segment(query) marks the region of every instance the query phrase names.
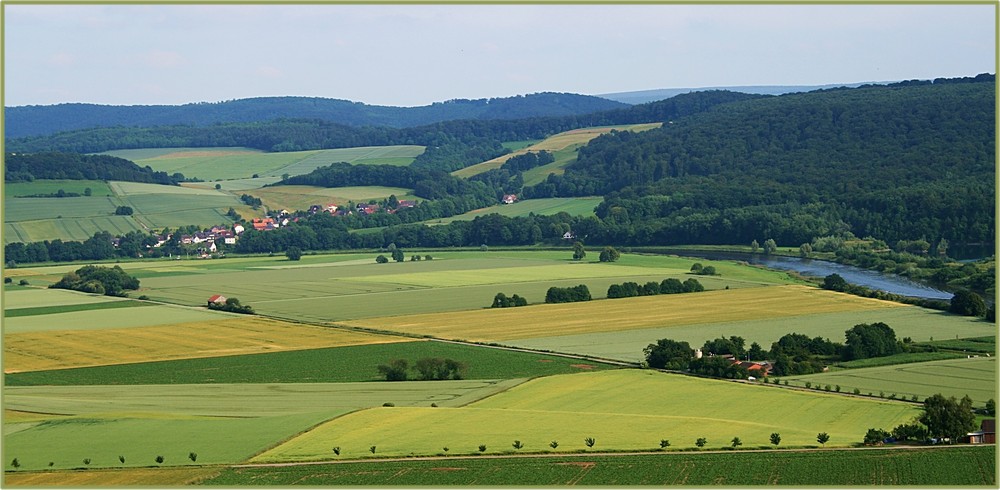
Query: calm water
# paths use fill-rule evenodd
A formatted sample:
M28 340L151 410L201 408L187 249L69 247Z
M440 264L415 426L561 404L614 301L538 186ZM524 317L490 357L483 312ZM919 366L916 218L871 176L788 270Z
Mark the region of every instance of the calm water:
M730 260L743 261L775 269L794 271L804 275L822 278L834 273L838 274L848 282L891 293L914 297L936 299L950 300L954 294L916 282L905 277L873 271L827 261L779 256L765 256L761 254L746 254L722 252L672 252L677 255L717 260Z

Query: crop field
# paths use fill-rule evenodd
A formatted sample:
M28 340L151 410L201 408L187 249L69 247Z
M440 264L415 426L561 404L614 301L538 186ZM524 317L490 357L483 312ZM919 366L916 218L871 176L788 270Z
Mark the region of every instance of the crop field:
M377 367L394 359L405 359L414 367L419 359L431 357L451 359L464 364L463 379L469 380L526 378L616 368L611 365L564 357L450 343L377 336L368 334L344 332L341 336L331 332L331 336L344 343L341 347L279 351L271 349L265 353L238 355L216 353L222 357L191 358L178 360L107 365L86 368L23 372L5 376L6 386L129 385L143 385L154 379L159 384L278 383L348 383L384 380ZM151 351L150 345L136 346L135 358L166 358Z
M51 332L57 337L63 336L59 332L73 331L74 332L86 331L140 327L233 318L234 314L170 305L152 305L140 309L126 308L76 311L41 315L23 316L5 319L4 328L4 335Z
M747 345L756 342L766 349L786 333L801 333L813 337L818 336L843 343L845 339L845 331L858 324L884 322L896 332L897 338L910 337L917 341L938 338L972 337L990 333L995 329L993 325L973 318L947 314L912 306L899 305L895 307L869 309L863 308L824 313L806 313L783 317L750 318L734 321L718 321L717 312L697 319L695 323L680 321L660 324L652 328L613 332L566 335L554 335L505 341L504 344L533 349L580 353L606 358L637 362L643 359L642 348L662 338L686 341L694 348L711 339L736 335L744 338ZM632 298L614 301L634 301Z
M997 366L995 357L977 357L923 362L898 365L842 370L805 376L787 377L789 384L803 386L807 381L814 385L839 384L846 393L856 388L863 394L883 395L888 396L892 394L909 399L913 395L917 395L919 401L937 393L958 398L968 395L978 407L987 400L997 398Z
M660 439L671 440L671 448L693 448L698 437L707 438L707 448L729 447L732 437L739 437L747 447L768 446L770 433L779 432L785 446L815 445L817 432L830 433L829 446L849 446L860 441L868 427L894 426L912 419L920 412L916 405L900 402L886 402L771 387L634 370L615 370L538 378L461 408L381 407L356 412L334 419L253 458L251 462L303 461L329 459L329 447L339 445L345 458L373 457L369 447L377 446L376 456L434 455L449 446L451 454L477 454L479 445L486 444L486 454L513 453L512 441L521 440L524 451L549 451L551 441L559 442L556 452L586 451L585 438L595 438L594 450L649 450L658 448ZM748 416L748 407L767 412L765 407L781 407L783 417Z
M50 306L78 305L119 301L126 300L122 298L112 297L61 289L32 289L5 292L3 306L5 310L16 309L36 308Z
M145 468L111 469L91 469L87 471L73 470L8 472L4 474L4 483L12 487L52 487L63 486L71 488L94 487L121 487L140 484L155 487L163 487L193 485L218 475L220 471L215 467L147 467Z
M107 153L133 161L140 166L149 166L155 170L171 174L179 172L190 178L197 178L208 181L250 178L254 174L275 177L285 173L296 175L308 173L316 168L343 161L356 164L383 164L403 166L408 165L425 149L421 146L401 145L397 146L363 147L339 149L268 153L248 148L188 148L125 150Z
M157 326L134 326L130 328L103 327L86 330L39 330L20 333L7 324L4 339L4 372L8 373L179 359L201 358L385 343L406 341L410 339L284 322L258 317L239 318L214 312L190 310L205 314L200 321L183 322L184 316L158 306L144 308L138 313L122 309L137 318L136 323L164 323ZM170 372L155 372L151 378L161 380L174 374ZM248 369L245 364L238 369ZM20 318L7 320L12 323ZM213 368L205 367L210 373ZM104 310L95 313L109 313Z
M459 215L431 221L425 223L431 225L446 224L456 221L471 221L477 217L495 213L510 217L525 217L532 213L539 215L552 215L563 211L574 216L587 216L594 215L594 208L604 199L600 197L580 197L578 198L553 198L535 199L507 204L497 205L472 211Z
M486 309L474 311L375 318L350 321L350 325L402 333L491 342L569 335L617 332L670 325L701 325L721 322L764 321L822 313L899 309L899 304L856 297L803 286L775 286L766 287L708 291L697 293L651 296L577 303L536 305L518 308Z
M5 413L32 412L49 414L4 426L5 457L18 457L23 469L55 469L84 467L83 458L91 458L90 468L152 466L156 455L165 456L165 466L194 465L187 453L197 452L197 464L237 463L325 420L357 410L391 401L400 407L437 405L445 407L462 405L518 384L521 380L499 381L482 380L391 383L185 385L29 387L5 387ZM127 457L124 466L118 459L119 454Z
M394 194L398 199L417 200L410 189L392 187L372 186L358 186L331 188L295 185L284 185L252 190L250 194L261 199L264 204L273 209L306 210L312 205L320 205L335 204L341 207L347 206L349 201L358 202L367 202L371 200L383 200Z
M31 182L4 182L4 191L5 197L19 197L43 194L55 194L61 189L68 193L84 194L86 188L90 188L92 197L104 197L114 195L106 182L97 180L76 180L54 179L37 179Z
M539 142L488 161L484 162L452 172L457 177L467 178L492 169L498 168L510 158L530 152L545 151L552 153L564 150L572 150L575 156L575 149L584 145L592 139L611 130L620 130L641 131L659 127L661 123L652 123L609 127L599 127L578 129L564 132L549 137Z

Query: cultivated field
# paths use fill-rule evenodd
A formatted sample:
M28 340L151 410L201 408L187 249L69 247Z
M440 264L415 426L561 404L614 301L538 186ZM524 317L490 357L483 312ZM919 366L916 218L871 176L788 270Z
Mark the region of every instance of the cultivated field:
M31 182L4 182L4 191L5 197L20 197L43 194L55 194L61 189L68 193L76 193L82 196L87 188L91 188L91 197L111 196L112 193L106 182L95 180L75 180L53 179L37 179Z
M411 194L412 190L403 188L376 186L358 186L329 188L310 186L293 185L289 186L283 185L252 190L248 192L255 197L260 198L265 205L272 209L305 210L312 205L323 205L334 204L340 207L346 207L349 201L361 203L371 200L383 200L394 194L399 200L419 200Z
M131 160L141 166L149 166L155 170L171 174L179 172L190 178L197 178L208 181L251 178L255 173L262 177L275 177L287 173L291 175L306 174L319 167L342 161L358 164L383 164L404 166L410 164L416 156L423 152L423 146L402 145L398 146L363 147L325 150L269 153L247 148L184 148L128 150L115 151L108 154Z
M323 421L362 408L379 405L390 400L398 406L429 406L432 402L444 407L464 404L520 383L515 381L451 381L400 383L187 385L26 387L5 387L6 420L22 418L18 421L5 423L5 457L18 458L23 469L141 467L154 466L157 454L165 457L164 465L230 464L245 460L251 456ZM46 413L50 415L22 417L20 412ZM188 458L190 451L198 454L196 463ZM124 465L118 460L119 455L127 457ZM83 458L91 458L91 464L84 465Z
M348 344L349 336L344 334L344 346L280 351L273 349L265 351L250 350L251 354L238 355L227 352L218 353L219 357L192 358L179 360L108 365L85 368L24 372L5 376L6 386L143 385L154 379L160 384L288 383L349 383L385 380L377 367L394 359L405 359L412 367L422 358L452 359L463 365L462 378L470 380L517 379L617 368L617 366L572 358L444 342L370 336L366 340L362 334L357 334L365 343ZM152 360L155 356L148 345L140 348Z
M153 305L141 308L122 308L91 310L81 310L62 313L41 314L6 318L4 324L4 335L50 332L57 338L67 336L66 332L90 331L161 325L169 325L178 323L208 321L233 318L235 314L170 305Z
M555 198L535 199L507 204L497 205L468 212L463 214L441 219L425 222L429 225L447 224L456 221L470 221L481 215L498 214L510 217L525 217L532 213L539 215L552 215L562 212L575 216L594 216L594 208L604 199L600 197L583 197L581 198Z
M396 342L405 342L411 339L285 322L259 317L237 317L205 311L201 321L187 321L173 310L158 310L165 307L149 307L140 311L120 310L135 317L136 326L129 328L106 327L84 330L39 330L20 332L6 324L4 340L4 372L8 373L181 359L202 358ZM117 317L102 309L91 316L113 322ZM43 315L36 323L43 325L50 318L60 315ZM157 322L164 324L156 326L142 326Z
M542 141L490 160L452 172L457 177L467 178L499 167L512 157L530 152L545 151L552 153L565 152L572 152L572 157L567 159L565 155L556 155L556 162L543 166L545 175L575 160L575 150L600 135L615 130L643 131L661 126L660 122L622 126L585 128L568 131L554 135ZM529 183L526 175L525 184Z
M873 310L888 310L899 308L898 304L846 295L804 286L775 286L766 287L708 291L697 293L651 296L577 303L540 305L518 308L490 309L463 312L375 318L346 322L351 325L403 333L488 342L607 332L617 332L670 325L695 325L712 323L785 318L811 314Z
M980 357L954 359L845 370L786 378L790 385L802 386L809 381L813 386L840 385L843 392L852 392L856 387L863 394L877 396L881 394L887 397L894 394L899 398L909 398L915 395L921 400L938 393L959 398L968 395L976 406L980 406L990 399L997 400L997 365L995 357Z
M470 458L434 460L389 460L302 466L239 467L223 470L220 476L205 481L210 485L243 486L247 485L384 486L557 486L607 487L612 486L755 486L770 487L785 485L797 487L820 486L928 485L935 487L958 485L996 486L995 448L990 446L975 447L947 447L907 450L847 450L746 453L739 452L682 453L631 455L592 455L537 457Z
M516 452L511 443L520 439L526 451L584 451L586 437L595 438L594 450L651 450L659 447L660 439L670 439L672 448L694 448L697 437L707 438L707 448L729 447L732 437L740 437L746 446L768 446L770 433L779 432L785 446L815 445L817 432L830 433L829 446L848 446L860 441L868 427L891 427L910 420L920 412L915 405L898 402L892 403L824 394L634 370L619 370L539 378L462 408L420 408L382 407L361 411L337 418L252 459L254 463L329 459L331 446L340 446L344 458L372 457L370 446L377 446L375 456L398 456L436 454L449 446L451 454L477 454L479 445L486 444L488 454ZM767 407L782 407L782 417L769 417ZM553 440L560 444L553 450L549 444Z

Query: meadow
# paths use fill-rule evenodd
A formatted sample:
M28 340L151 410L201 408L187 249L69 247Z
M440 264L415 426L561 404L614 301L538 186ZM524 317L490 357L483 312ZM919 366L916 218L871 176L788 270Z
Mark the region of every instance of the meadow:
M354 412L321 425L249 460L256 463L329 459L330 446L341 446L344 459L382 456L434 455L449 446L449 454L476 454L480 445L487 445L486 454L505 454L521 451L512 447L513 440L521 440L524 452L569 452L595 450L654 450L662 439L670 440L672 449L695 448L696 438L707 438L706 448L729 448L732 437L739 437L747 447L769 445L770 433L780 433L784 446L816 445L817 432L830 433L829 446L849 446L859 443L868 427L893 427L913 418L920 412L916 405L900 402L887 402L764 386L636 370L613 370L538 378L461 408L380 407ZM780 407L782 417L768 417L768 407ZM587 437L596 440L592 448L584 444ZM550 448L551 440L559 443L557 448ZM369 449L378 446L374 456Z
M346 207L349 202L362 203L371 200L386 200L390 195L394 195L401 200L419 200L412 193L412 189L378 186L355 186L330 188L296 185L283 185L281 186L269 187L248 191L255 197L260 198L265 205L272 209L304 210L313 205L325 206L329 204L334 204L340 207Z
M807 381L813 386L840 385L843 392L852 392L856 387L862 394L877 396L882 395L908 399L915 395L921 400L938 393L959 398L968 395L976 406L980 406L990 399L996 399L997 367L995 356L952 359L844 370L784 378L791 385L804 386Z
M406 359L412 368L419 359L431 357L455 360L463 364L463 379L476 380L527 378L616 368L609 364L547 354L531 353L435 341L429 341L334 330L325 343L332 346L327 348L302 348L238 354L235 347L208 357L125 364L117 363L86 368L41 370L5 375L6 386L143 385L154 379L159 384L286 383L352 383L384 380L377 367L396 359ZM153 347L135 348L141 354L131 357L164 358L152 352ZM294 344L305 344L303 339L294 339ZM417 378L416 372L410 372L411 378ZM290 336L300 331L285 332ZM337 347L335 340L343 344Z
M337 149L269 153L247 148L186 148L121 150L106 153L133 161L140 166L149 166L155 170L171 174L179 172L190 178L196 178L209 181L251 178L255 173L261 177L276 177L285 174L296 175L308 173L319 167L342 161L357 164L381 164L403 166L408 165L425 149L421 146L410 145L365 147Z
M4 182L4 195L8 197L23 197L44 194L55 194L61 189L68 193L75 193L84 195L86 189L91 189L91 197L104 197L114 195L106 182L97 180L76 180L54 179L37 179L30 182Z
M535 199L507 204L502 204L476 210L446 218L429 221L424 224L433 225L447 224L456 221L470 221L479 216L484 216L490 214L498 214L509 217L524 217L533 213L537 215L550 215L565 212L573 216L587 216L594 215L594 208L604 199L600 197L582 197L580 198L553 198Z
M571 151L575 161L575 150L600 135L614 130L623 131L641 131L659 127L661 123L650 123L609 127L599 127L571 130L551 136L539 142L519 148L505 155L452 172L454 176L467 178L499 167L509 159L516 156L530 152L545 151L552 153L563 151ZM549 167L549 171L553 170L554 166L564 166L570 162L565 158L560 159L557 154L557 161L543 167ZM528 183L527 177L524 183Z

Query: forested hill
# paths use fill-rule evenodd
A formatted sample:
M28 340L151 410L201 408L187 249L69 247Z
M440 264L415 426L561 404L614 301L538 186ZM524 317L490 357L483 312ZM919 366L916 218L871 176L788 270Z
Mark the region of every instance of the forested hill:
M665 242L682 235L687 243L745 243L762 230L786 244L848 228L858 236L869 235L890 240L918 238L992 242L995 231L995 82L992 76L978 78L930 83L906 83L786 95L723 105L644 133L617 132L592 140L565 174L524 190L524 198L602 194L608 196L598 211L602 218L632 223L641 222L663 232Z
M183 175L178 173L171 176L163 172L156 172L148 167L140 167L131 161L105 155L87 155L53 152L30 154L6 154L4 160L4 181L9 182L30 181L36 179L103 180L125 181L173 185L184 179Z
M219 123L268 121L276 119L314 119L358 127L363 126L413 127L442 121L464 119L478 120L519 119L532 117L577 115L627 107L626 104L597 97L565 93L536 93L531 95L476 100L458 99L417 107L378 106L336 99L308 97L272 97L241 99L216 103L198 103L179 105L118 106L74 103L40 106L6 107L5 138L11 138L51 134L59 132L100 127L146 127L172 125L206 126Z
M313 119L281 119L253 122L215 124L208 126L174 125L143 128L122 126L69 131L50 135L6 139L6 150L20 152L57 151L92 153L121 149L141 148L242 146L267 151L289 151L403 144L415 144L438 148L458 154L471 147L490 148L499 147L500 142L543 138L556 133L583 127L668 121L699 112L719 104L762 97L753 95L722 91L710 91L680 95L667 100L582 115L535 117L522 119L464 120L445 121L411 128L357 127ZM448 162L435 168L450 170L498 156L492 155L477 161ZM427 155L436 160L441 155Z

